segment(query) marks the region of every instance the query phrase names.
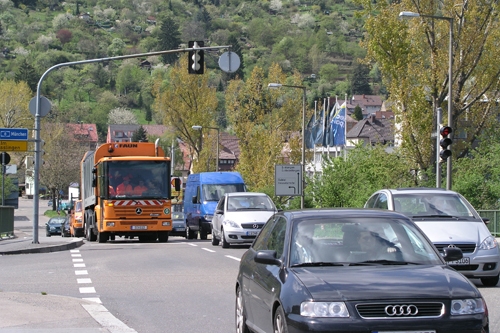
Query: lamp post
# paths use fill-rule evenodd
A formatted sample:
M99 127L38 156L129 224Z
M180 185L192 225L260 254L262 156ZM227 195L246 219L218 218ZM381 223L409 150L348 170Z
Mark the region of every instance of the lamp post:
M302 144L301 159L302 169L301 190L302 188L301 197L301 209L305 208L304 207L304 200L305 170L305 124L306 102L306 87L304 86L289 85L276 83L269 83L268 88L274 89L282 87L285 87L301 89L303 90L302 123Z
M454 20L453 17L437 16L420 14L414 12L404 11L399 14L399 18L406 18L425 17L435 19L445 20L449 22L449 48L448 81L448 126L452 126L452 111L453 103L452 94L453 54L453 24ZM452 177L452 165L451 156L447 160L447 182L446 189L451 191ZM439 127L436 134L439 136ZM451 150L451 145L447 148ZM435 163L440 163L437 159Z
M204 128L213 129L217 131L216 151L216 166L215 171L218 171L219 169L219 128L217 127L206 127ZM204 126L194 125L191 127L195 130L199 130L202 131L203 127ZM200 146L200 151L201 149L201 144ZM201 139L201 136L200 137ZM201 143L201 140L200 141Z

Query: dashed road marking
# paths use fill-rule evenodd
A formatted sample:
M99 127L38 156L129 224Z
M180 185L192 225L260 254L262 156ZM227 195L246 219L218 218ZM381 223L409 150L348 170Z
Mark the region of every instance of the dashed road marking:
M205 251L213 253L217 251L215 251L207 248L202 248L202 250L206 250Z
M225 255L225 257L238 261L241 261L241 258L233 257L235 256Z
M96 293L96 291L94 287L80 287L79 289L80 293L85 294L92 293Z
M86 284L91 283L91 279L89 278L79 278L81 279L77 279L77 283L80 284Z
M75 273L75 275L88 275L88 271L86 270L76 270Z

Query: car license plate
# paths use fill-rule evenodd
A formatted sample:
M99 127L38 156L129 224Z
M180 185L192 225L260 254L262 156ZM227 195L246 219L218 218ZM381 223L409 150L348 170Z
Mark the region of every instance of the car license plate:
M374 331L371 333L436 333L436 331L434 330L423 330L425 331L420 330L418 331Z
M456 261L452 261L448 262L448 265L470 265L470 258L468 257L464 257L461 259Z
M260 231L247 231L246 234L248 236L257 236Z
M185 231L185 228L181 227L183 228L175 228L176 231Z
M131 226L131 230L147 230L147 226Z

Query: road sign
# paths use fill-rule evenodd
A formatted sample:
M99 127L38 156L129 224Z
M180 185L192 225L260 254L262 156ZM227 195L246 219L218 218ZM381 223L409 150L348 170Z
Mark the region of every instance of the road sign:
M232 52L225 52L220 56L219 61L219 67L224 71L230 73L236 72L239 68L241 63L239 56L236 53Z
M28 140L28 129L24 128L0 128L0 140Z
M0 150L5 151L27 151L28 149L28 141L0 141Z
M40 95L39 116L43 117L47 115L50 112L51 108L51 102L45 97ZM36 116L36 103L37 99L38 98L34 97L30 100L29 104L29 108L30 112L33 116Z
M275 165L275 196L301 196L303 190L301 185L302 179L302 164L294 165L288 164L286 165Z
M9 154L5 152L1 152L0 155L0 161L2 165L6 165L10 163L10 156Z

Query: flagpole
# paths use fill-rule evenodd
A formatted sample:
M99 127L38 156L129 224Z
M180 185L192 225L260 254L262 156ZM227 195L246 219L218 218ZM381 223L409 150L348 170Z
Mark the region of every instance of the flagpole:
M313 176L315 176L315 172L317 167L316 155L316 151L315 150L316 145L317 144L313 143L313 159L314 165L313 172ZM316 122L317 103L317 100L315 100L314 103L315 103L314 112L314 122Z
M347 129L347 92L345 95L345 112L344 129L344 158L346 161L347 157L347 135L346 137Z

